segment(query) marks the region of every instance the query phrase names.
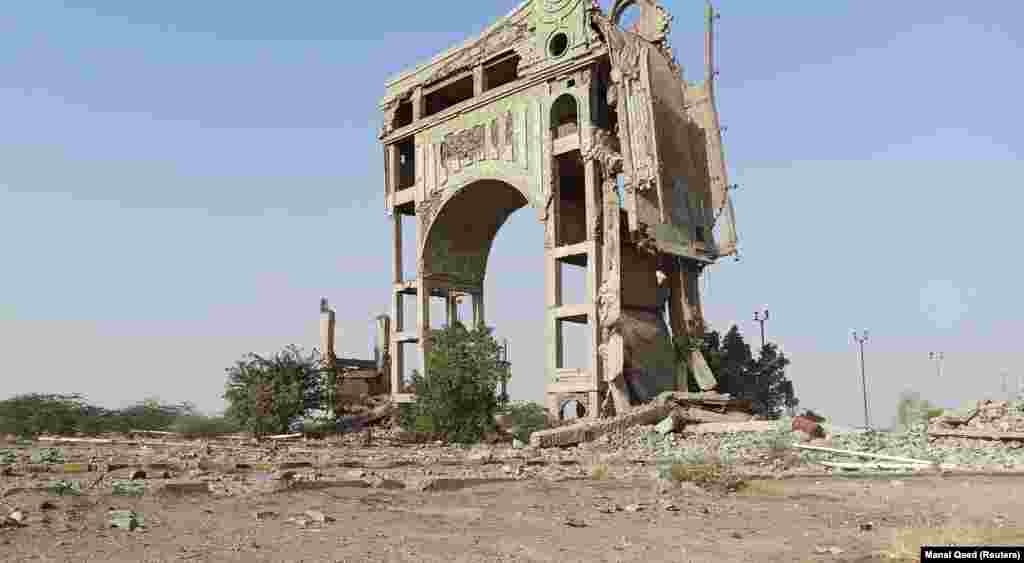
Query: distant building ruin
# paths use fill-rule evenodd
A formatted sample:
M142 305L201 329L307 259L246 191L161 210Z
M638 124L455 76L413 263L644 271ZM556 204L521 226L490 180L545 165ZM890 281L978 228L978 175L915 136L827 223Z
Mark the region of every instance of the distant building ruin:
M702 337L704 330L698 280L704 267L736 252L736 237L714 95L713 10L708 5L704 81L686 83L667 43L672 17L653 0L617 0L608 14L585 0L527 0L479 35L388 81L382 102L386 205L393 222L394 251L392 276L394 326L390 329L390 391L397 402L413 400L402 380L407 354L420 354L420 365L426 367L431 297L445 299L447 322L458 319L457 299L467 295L472 301L471 323L485 324L483 284L491 245L498 230L510 214L525 205L534 209L545 230L546 405L551 413L573 399L590 418L627 409L631 403L664 389L714 389L714 378L690 337ZM592 346L586 368L565 368L562 332L566 323L584 324ZM584 303L563 301L562 270L571 266L586 268L587 287ZM402 275L403 216L415 216L416 271ZM415 299L416 319L403 316L403 299ZM628 31L619 24L629 9L639 13Z

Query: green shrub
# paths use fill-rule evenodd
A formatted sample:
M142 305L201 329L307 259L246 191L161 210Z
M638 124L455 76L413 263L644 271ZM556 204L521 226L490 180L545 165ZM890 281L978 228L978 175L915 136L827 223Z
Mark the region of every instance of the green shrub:
M536 431L543 430L548 427L548 419L547 414L542 406L536 403L523 401L525 402L510 403L501 413L509 416L513 436L523 442L528 442L531 434Z
M498 345L488 328L481 326L471 331L458 322L431 333L426 376L415 370L412 378L416 401L405 416L407 422L412 422L412 429L430 427L447 441L468 444L479 442L485 433L495 429L494 416L503 405L496 391L507 373L497 364Z
M30 393L16 396L0 402L0 433L16 435L20 437L31 437L41 434L65 434L75 432L87 405L79 394L50 394Z
M229 404L226 415L246 429L258 435L288 432L309 413L322 407L324 396L324 364L316 352L305 354L297 346L290 346L271 357L248 354L227 370L228 379L223 397Z

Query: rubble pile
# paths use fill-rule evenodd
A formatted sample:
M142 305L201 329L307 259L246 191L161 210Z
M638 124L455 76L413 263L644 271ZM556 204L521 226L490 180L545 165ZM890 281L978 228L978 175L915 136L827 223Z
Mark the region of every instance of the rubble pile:
M1006 401L982 400L955 411L947 412L930 420L928 430L932 443L939 446L975 448L1005 448L1018 449L1024 447L1024 401Z
M958 410L950 411L926 421L923 417L909 428L893 432L859 432L833 435L829 438L830 447L889 456L897 456L925 461L946 469L981 470L1024 470L1024 432L1020 431L1024 422L1024 404L1017 402L982 400ZM806 461L828 462L837 461L836 457L826 452L802 452L801 457Z

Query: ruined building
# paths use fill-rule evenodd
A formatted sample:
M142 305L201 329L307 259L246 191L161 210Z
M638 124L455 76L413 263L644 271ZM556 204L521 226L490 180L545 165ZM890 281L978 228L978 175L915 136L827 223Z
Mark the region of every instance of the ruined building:
M587 416L603 416L666 389L713 390L715 379L689 337L704 335L698 280L705 266L736 252L736 238L714 95L713 10L708 5L705 66L701 83L687 83L667 43L672 17L653 0L617 0L608 13L585 0L526 0L479 35L390 80L380 107L385 117L380 139L384 149L386 205L393 221L394 257L392 277L394 325L390 331L390 389L396 401L411 400L401 376L407 355L427 353L431 297L447 299L447 322L458 316L455 300L467 295L472 301L472 323L485 323L483 284L492 241L509 214L524 206L532 207L545 229L544 275L546 280L546 406L554 413L567 401L576 400ZM593 352L585 369L563 368L562 327L567 323L585 323ZM587 288L584 303L564 302L561 289L562 270L567 266L586 267ZM415 235L417 271L402 275L402 238ZM403 318L404 299L415 299L416 319ZM415 233L402 233L402 216L415 216ZM627 30L621 24L628 9L638 14Z

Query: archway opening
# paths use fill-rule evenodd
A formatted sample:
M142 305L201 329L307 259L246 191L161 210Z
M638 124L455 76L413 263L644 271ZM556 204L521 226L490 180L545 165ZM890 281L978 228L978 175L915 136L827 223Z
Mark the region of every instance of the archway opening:
M424 267L435 279L482 287L484 296L484 316L486 325L493 328L493 335L500 343L507 339L512 352L508 358L512 375L507 391L512 400L540 400L544 397L545 374L544 226L530 208L520 212L528 203L522 192L505 182L496 180L480 180L463 187L442 206L429 231L424 252ZM472 297L466 296L459 308L459 320L469 326L473 319ZM436 326L437 308L431 310L431 325Z
M587 411L583 403L575 399L571 399L562 402L559 411L559 420L569 420L581 418L585 418L587 414Z
M618 21L618 25L621 29L635 33L639 33L640 31L639 25L641 20L642 12L642 8L635 3L625 8L621 13Z
M553 103L551 111L551 128L555 139L578 133L578 109L575 97L570 94L563 94Z

